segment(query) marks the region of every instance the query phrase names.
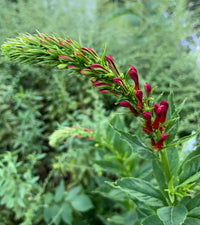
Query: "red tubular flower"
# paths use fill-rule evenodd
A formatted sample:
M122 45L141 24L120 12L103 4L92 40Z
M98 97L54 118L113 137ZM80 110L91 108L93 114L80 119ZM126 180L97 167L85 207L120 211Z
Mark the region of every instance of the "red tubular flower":
M120 75L119 71L112 57L111 56L107 56L105 57L108 63L109 67L114 73L116 76Z
M121 101L119 104L120 106L129 108L133 114L137 117L138 116L138 112L134 109L128 101Z
M139 111L141 111L143 107L142 104L143 92L141 90L137 90L135 93L135 95L138 100L137 107Z
M100 82L102 81L97 81L93 83L93 86L97 87L102 86L113 86L111 84L103 83Z
M156 144L156 148L158 149L162 149L163 145L163 142L167 139L168 135L166 132L165 134L163 134L162 133L161 138Z
M147 96L148 96L151 91L151 85L147 83L145 83L144 86L145 91Z
M163 113L160 119L160 123L164 123L166 119L167 111L169 106L167 101L162 101L161 100L160 105L163 106Z
M147 126L143 127L143 131L149 135L153 132L151 121L151 117L152 117L150 112L143 112L143 114L142 115L145 120L146 120L145 123L145 125Z
M138 74L136 68L131 65L129 68L129 75L134 81L135 85L135 89L136 91L139 90Z

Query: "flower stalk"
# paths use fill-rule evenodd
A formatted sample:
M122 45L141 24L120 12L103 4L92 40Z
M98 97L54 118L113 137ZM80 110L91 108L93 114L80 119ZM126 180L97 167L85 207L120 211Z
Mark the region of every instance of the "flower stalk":
M91 76L92 87L99 88L97 92L104 94L111 94L115 96L119 99L119 105L123 107L128 108L133 116L142 118L143 122L143 132L148 136L151 147L153 151L161 151L165 145L165 141L168 135L165 131L166 127L164 125L168 108L168 103L165 101L161 101L160 104L156 103L152 106L152 98L148 95L152 94L151 85L146 82L144 86L145 96L140 88L139 77L138 72L134 66L130 66L127 72L128 78L120 71L114 59L110 56L106 56L105 50L102 58L91 48L81 46L75 41L68 37L67 40L61 38L56 35L50 35L42 33L39 33L34 35L29 34L21 35L14 39L8 39L2 46L2 54L11 60L9 61L20 62L30 64L37 64L47 66L57 67L59 69L70 69L82 75Z

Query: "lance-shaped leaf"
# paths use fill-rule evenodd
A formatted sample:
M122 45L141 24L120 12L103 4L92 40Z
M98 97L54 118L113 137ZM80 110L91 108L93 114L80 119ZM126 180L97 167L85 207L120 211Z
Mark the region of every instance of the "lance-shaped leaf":
M183 223L186 218L187 213L187 209L182 205L178 205L174 207L164 207L157 210L157 213L160 219L163 221L164 225L179 225L183 224Z
M135 198L138 200L143 202L148 205L156 207L164 206L165 202L165 199L160 191L150 184L150 183L138 178L124 178L118 180L114 183L108 183L112 186L116 188L118 188L129 195L131 196L129 197Z
M179 183L178 187L182 186L186 184L191 183L195 181L200 178L200 155L198 155L193 157L185 163L184 163L182 167L182 170L179 177Z
M126 140L132 148L132 150L142 158L151 159L155 158L155 156L152 150L143 143L140 141L136 135L132 135L123 131L121 131L117 129L115 129L120 135L122 139Z

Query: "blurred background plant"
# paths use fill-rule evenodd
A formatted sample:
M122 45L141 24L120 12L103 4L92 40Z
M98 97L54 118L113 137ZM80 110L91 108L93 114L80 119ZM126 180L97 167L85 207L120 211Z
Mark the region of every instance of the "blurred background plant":
M101 186L104 180L114 180L125 175L118 172L119 164L112 163L112 159L117 157L109 149L122 148L125 143L109 142L111 137L106 139L107 146L97 141L86 141L82 138L69 137L66 143L53 147L49 145L49 137L55 129L61 126L79 126L94 130L96 136L106 138L109 132L109 123L120 124L120 128L139 133L137 129L138 122L130 115L125 115L125 124L122 119L112 119L114 114L124 112L115 106L115 99L98 94L90 88L91 85L87 78L78 76L68 71L59 71L39 66L35 67L10 63L1 56L0 61L0 162L0 224L21 224L25 225L36 224L109 224L136 225L148 213L148 209L144 210L146 214L134 211L134 205L126 200L124 196L117 191L111 192L106 185ZM107 54L112 56L123 71L127 71L130 64L134 64L141 75L140 82L146 81L158 87L156 93L166 96L173 89L176 103L180 103L183 99L188 98L181 114L179 137L189 134L199 126L200 103L199 105L200 87L199 68L200 60L199 53L200 49L199 26L198 16L200 12L199 1L173 0L142 0L138 1L122 0L37 0L33 1L29 0L0 0L0 7L1 22L0 27L0 45L8 38L16 37L18 33L34 33L38 30L45 33L55 32L63 36L68 35L87 47L93 47L99 54L103 52L102 42L107 45ZM141 176L146 179L151 179L148 162L131 155L130 162L126 161L128 175ZM99 195L98 190L105 189L105 196ZM122 172L126 165L121 164ZM108 165L106 161L111 160Z

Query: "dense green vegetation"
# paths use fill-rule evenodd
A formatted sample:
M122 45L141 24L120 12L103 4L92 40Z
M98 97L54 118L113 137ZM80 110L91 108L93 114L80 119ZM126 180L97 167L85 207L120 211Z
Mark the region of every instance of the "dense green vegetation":
M117 177L132 176L139 177L147 180L151 178L150 162L142 160L132 154L132 161L123 163L127 166L127 171L119 170L120 164L111 163L113 155L110 149L120 147L128 150L129 146L123 141L117 142L117 133L113 139L109 136L114 132L109 125L110 123L115 127L126 130L140 132L137 128L137 123L131 115L113 116L125 111L115 105L115 99L98 94L91 88L91 84L85 77L81 77L71 72L47 68L40 66L20 65L16 63L10 63L1 56L0 61L0 187L0 224L5 225L19 224L23 225L64 224L82 225L86 224L113 225L117 224L136 225L149 213L146 208L143 213L136 211L132 201L128 200L124 194L117 192L110 192L107 186L101 184L106 180L114 181ZM199 50L200 46L198 13L199 9L198 3L193 3L182 0L172 1L161 0L139 1L97 1L69 0L45 1L34 0L0 0L0 9L1 22L0 29L0 45L8 38L13 38L19 33L33 33L37 30L44 32L55 32L65 37L69 35L87 47L92 47L101 54L103 53L103 42L107 47L107 54L114 58L122 71L126 71L131 63L136 67L140 75L140 80L144 85L144 80L158 87L155 93L167 96L173 89L176 103L180 103L183 99L188 98L181 116L181 121L179 133L180 137L195 131L199 125L200 105ZM81 138L71 137L60 145L49 145L49 137L60 125L69 127L76 126L94 130L96 136L105 137L107 146L101 140L94 142ZM105 189L105 196L99 194L101 189Z

